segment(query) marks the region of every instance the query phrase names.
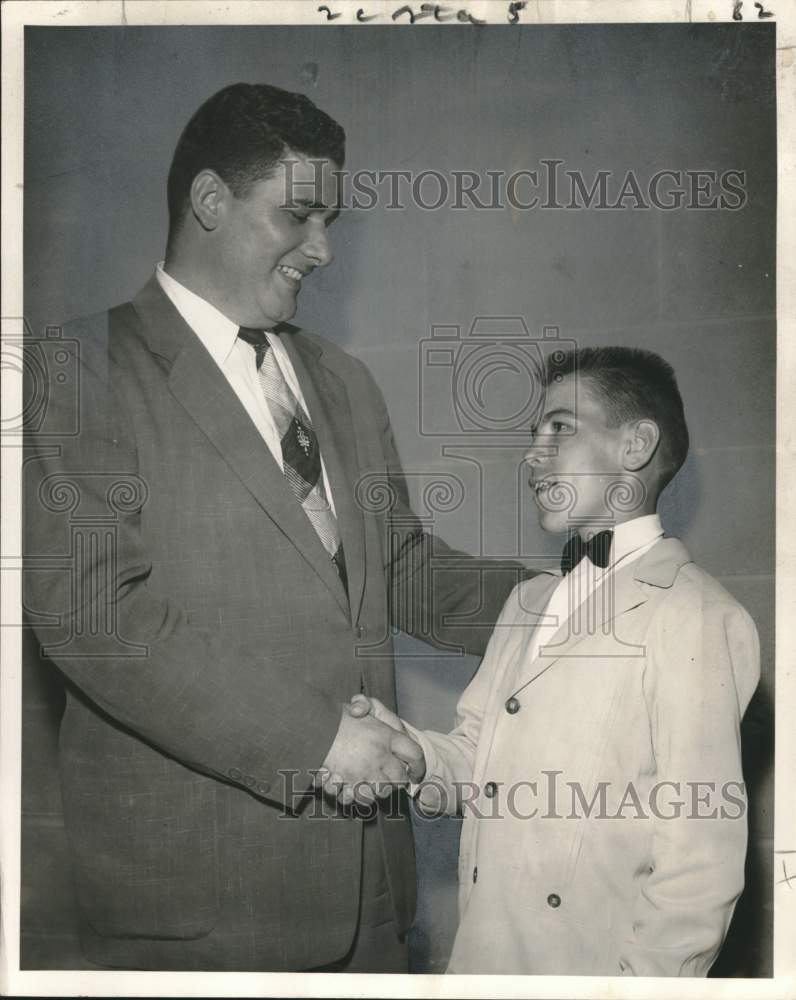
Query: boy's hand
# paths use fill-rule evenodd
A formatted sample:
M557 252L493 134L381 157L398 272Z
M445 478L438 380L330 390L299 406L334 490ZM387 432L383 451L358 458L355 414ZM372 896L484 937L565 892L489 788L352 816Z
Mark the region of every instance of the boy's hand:
M394 739L391 743L391 752L406 763L408 777L413 783L421 782L426 770L426 763L421 747L407 731L402 720L378 699L360 693L353 696L349 708L351 715L357 719L370 714L396 731L402 737Z

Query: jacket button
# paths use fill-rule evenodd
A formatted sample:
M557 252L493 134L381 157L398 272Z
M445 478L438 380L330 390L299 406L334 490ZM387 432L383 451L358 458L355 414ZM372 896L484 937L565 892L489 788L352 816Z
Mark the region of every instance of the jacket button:
M472 877L473 883L477 883L478 873L478 869L476 865L473 870L473 873Z
M269 792L270 788L270 783L266 782L262 782L257 785L256 791L261 795L265 795Z
M484 791L487 798L492 798L496 795L497 791L497 784L491 781L486 784Z
M511 714L515 714L519 711L520 707L520 703L516 697L511 697L506 701L505 706L507 713Z
M552 908L558 908L561 904L561 899L559 895L554 892L547 897L547 901L548 905Z
M242 773L239 769L235 768L231 768L228 772L228 776L232 779L238 782L242 777Z
M256 781L254 777L250 775L246 775L244 779L245 785L250 788L254 788L256 784Z
M360 624L356 628L356 634L357 638L362 639L365 634L366 630L365 626Z

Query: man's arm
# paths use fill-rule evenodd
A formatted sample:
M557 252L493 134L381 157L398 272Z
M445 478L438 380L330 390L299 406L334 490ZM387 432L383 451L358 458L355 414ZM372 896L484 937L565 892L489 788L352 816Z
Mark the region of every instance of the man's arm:
M384 753L394 735L383 723L351 724L339 704L269 659L268 649L229 641L229 637L189 622L185 607L149 585L153 561L142 540L141 523L146 488L139 476L135 435L124 406L103 369L106 359L100 355L94 365L80 367L80 432L72 437L30 435L25 464L25 569L23 585L25 607L38 638L60 670L102 712L139 737L194 768L290 806L294 805L293 783L282 772L295 772L297 788L309 789L315 770L329 757L346 780L357 780L362 770L351 765L358 748L373 780L399 779L396 767ZM84 524L100 524L108 518L110 490L119 489L111 543L80 553L74 551L70 516L78 514ZM74 394L52 379L48 387L47 428L69 427L74 421ZM106 609L102 628L90 628L92 609ZM115 623L110 650L104 624ZM308 723L297 727L297 717Z
M391 620L394 626L417 638L444 649L459 648L472 655L483 656L501 610L513 588L520 582L538 574L515 560L479 558L451 548L438 537L427 533L411 508L407 485L397 451L386 405L382 394L366 367L362 365L370 392L371 404L378 417L387 471L387 485L395 501L387 521L389 539L386 549Z
M755 626L742 608L726 599L704 598L693 587L687 603L673 595L662 608L648 641L648 662L643 683L657 768L656 781L678 783L685 806L680 817L662 795L654 825L652 862L633 909L632 935L623 945L620 964L622 974L640 976L705 976L722 945L737 899L743 888L747 829L740 748L740 721L759 677L759 647ZM729 785L731 796L744 798L743 812L721 793Z

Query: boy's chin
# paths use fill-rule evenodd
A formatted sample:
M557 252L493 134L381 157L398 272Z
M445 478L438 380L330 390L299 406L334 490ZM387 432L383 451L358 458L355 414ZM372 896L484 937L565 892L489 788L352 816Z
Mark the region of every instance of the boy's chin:
M570 526L570 522L566 512L548 512L543 510L538 513L538 522L543 531L553 534L561 534L567 532Z

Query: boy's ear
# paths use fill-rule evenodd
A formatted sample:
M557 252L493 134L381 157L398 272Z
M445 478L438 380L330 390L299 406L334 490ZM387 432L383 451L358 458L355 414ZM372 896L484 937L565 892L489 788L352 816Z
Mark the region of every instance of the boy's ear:
M655 421L648 419L644 419L634 422L628 426L623 457L624 468L628 471L637 472L646 466L651 460L657 449L660 439L660 429Z

